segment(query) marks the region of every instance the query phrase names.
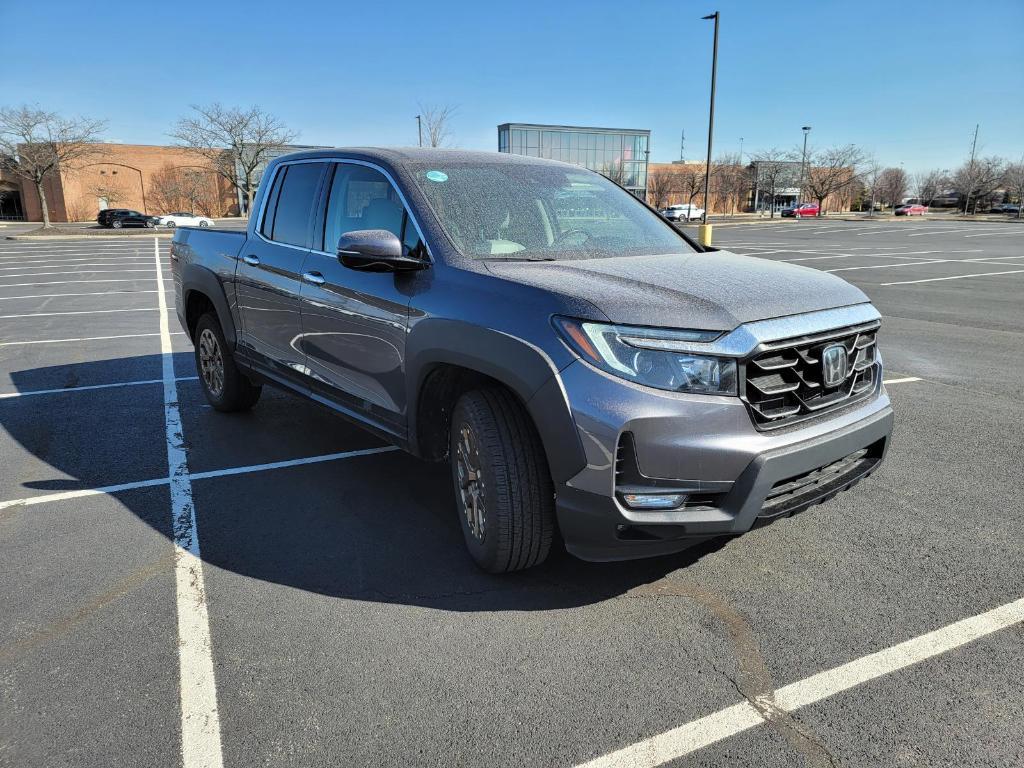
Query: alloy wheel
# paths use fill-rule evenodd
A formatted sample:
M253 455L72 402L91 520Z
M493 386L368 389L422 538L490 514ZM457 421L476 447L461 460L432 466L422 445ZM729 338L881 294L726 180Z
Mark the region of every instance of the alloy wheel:
M456 451L456 460L457 476L461 505L470 533L481 544L486 538L486 514L483 495L483 479L480 467L481 463L475 434L468 425L464 424L460 428Z
M223 358L217 336L208 328L204 328L200 336L198 346L200 367L200 371L208 391L215 397L220 397L224 387L224 365Z

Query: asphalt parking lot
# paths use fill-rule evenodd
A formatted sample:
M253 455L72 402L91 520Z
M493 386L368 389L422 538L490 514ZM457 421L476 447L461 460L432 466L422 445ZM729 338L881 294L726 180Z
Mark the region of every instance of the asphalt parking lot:
M248 415L221 415L204 405L188 341L174 316L167 238L0 242L0 766L581 766L1019 766L1024 764L1024 500L1024 404L1024 226L984 223L769 221L715 228L716 246L834 272L864 289L884 316L880 341L898 426L887 464L855 489L792 518L670 558L596 565L563 556L529 572L499 577L479 573L464 550L446 468L410 458L309 403L269 390Z

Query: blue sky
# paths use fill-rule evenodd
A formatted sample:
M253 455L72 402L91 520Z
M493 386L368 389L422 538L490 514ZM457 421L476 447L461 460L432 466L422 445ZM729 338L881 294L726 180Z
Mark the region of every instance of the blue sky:
M652 129L652 162L678 159L680 130L686 131L686 156L692 160L705 154L712 26L699 18L715 9L722 11L715 150L736 152L743 136L745 152L798 145L804 123L813 126L811 145L857 143L886 164L904 163L907 170L956 166L967 154L975 123L980 123L980 151L1015 159L1024 155L1024 2L821 2L659 1L433 2L233 2L117 3L0 1L0 28L6 32L0 104L34 103L52 110L107 118L109 139L135 143L168 143L168 127L194 103L260 104L299 131L302 143L404 145L415 144L417 102L456 104L454 144L467 148L496 150L496 125L507 120ZM46 47L37 53L41 30Z

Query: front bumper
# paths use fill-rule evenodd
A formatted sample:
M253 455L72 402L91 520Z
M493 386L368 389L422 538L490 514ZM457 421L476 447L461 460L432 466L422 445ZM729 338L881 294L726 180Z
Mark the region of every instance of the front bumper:
M588 465L558 488L556 502L560 529L569 552L585 560L613 560L652 556L682 550L711 537L740 534L769 517L795 513L849 487L875 470L887 452L893 423L892 409L883 387L868 401L790 428L768 433L756 431L744 404L737 398L692 396L651 390L624 383L577 361L561 373ZM640 511L627 508L616 494L616 470L621 471L620 441L627 432L635 462L644 477L693 489L700 503L670 511Z

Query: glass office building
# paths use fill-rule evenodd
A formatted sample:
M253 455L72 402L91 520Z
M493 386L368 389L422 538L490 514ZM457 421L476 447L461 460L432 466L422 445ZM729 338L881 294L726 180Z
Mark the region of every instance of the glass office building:
M647 161L649 152L650 130L641 130L508 123L498 126L498 150L502 152L552 159L577 164L606 175L642 199L646 197Z

